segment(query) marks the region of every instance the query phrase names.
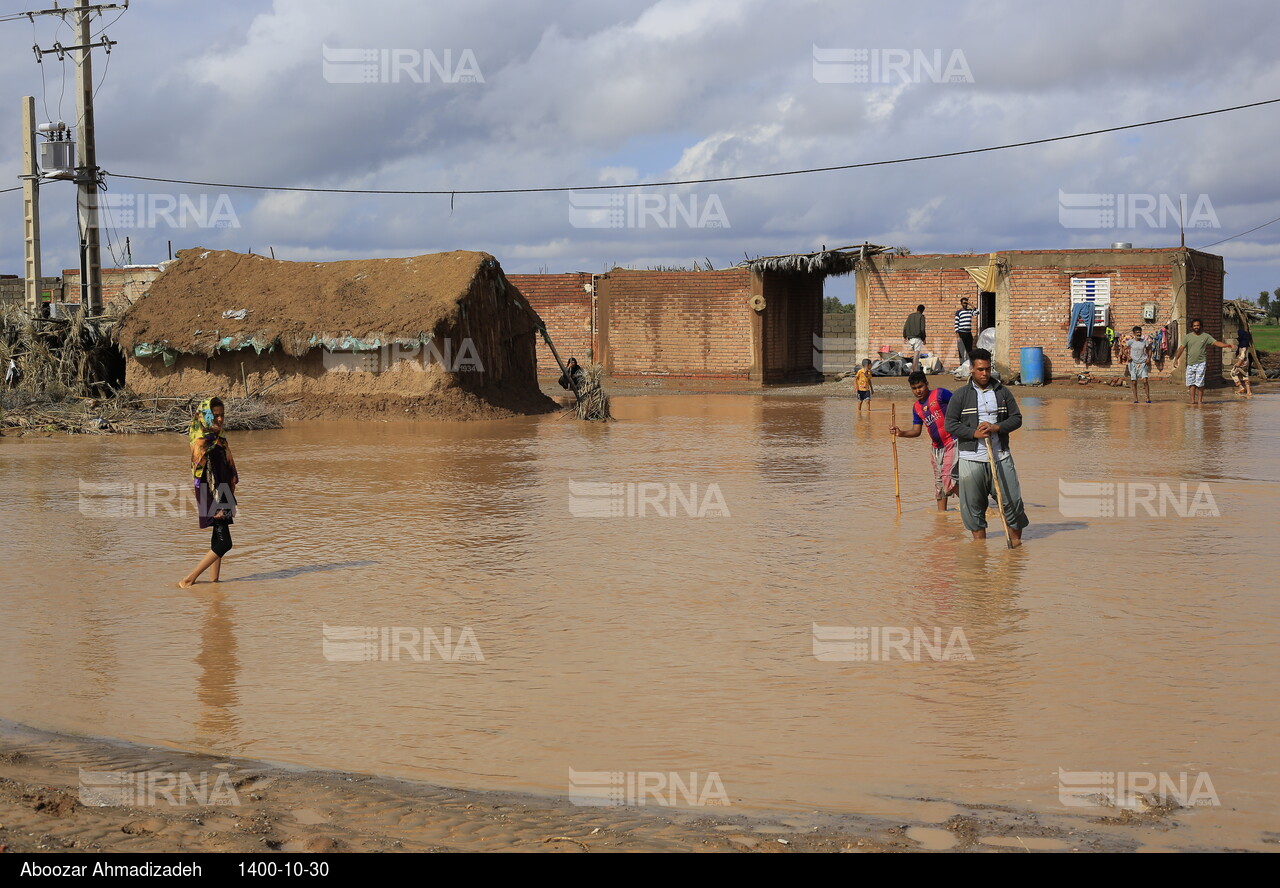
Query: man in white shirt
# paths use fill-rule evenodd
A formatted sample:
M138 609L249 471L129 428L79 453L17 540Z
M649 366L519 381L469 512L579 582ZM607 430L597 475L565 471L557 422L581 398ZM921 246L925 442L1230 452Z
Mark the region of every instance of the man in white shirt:
M991 378L991 355L987 350L975 348L970 354L971 382L954 393L948 405L944 429L959 443L959 493L962 519L974 540L986 539L988 501L996 492L986 449L991 446L997 471L1005 519L1009 527L1012 547L1020 547L1022 531L1028 524L1013 459L1010 453L1008 435L1022 426L1022 415L1014 397L1004 385Z

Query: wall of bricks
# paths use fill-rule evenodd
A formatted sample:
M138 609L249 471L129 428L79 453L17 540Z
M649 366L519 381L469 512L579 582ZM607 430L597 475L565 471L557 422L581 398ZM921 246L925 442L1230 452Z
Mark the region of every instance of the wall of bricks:
M1071 278L1078 277L1108 278L1111 283L1111 325L1119 334L1140 323L1148 333L1183 315L1181 285L1183 264L1187 264L1186 313L1203 315L1208 331L1221 330L1222 258L1184 249L1148 250L1013 251L998 254L1009 270L1001 276L996 295L997 361L1009 364L1015 372L1020 370L1020 349L1025 346L1042 347L1050 375L1065 376L1084 369L1077 349L1068 346ZM986 266L987 255L877 257L865 275L866 306L859 306L859 323L866 323L866 350L872 358L884 344L895 350L902 349L902 325L917 304L924 304L930 345L939 351L948 369L956 365L953 318L960 296L970 296L971 306L978 307L978 288L964 266ZM1091 370L1097 375L1124 375L1125 363L1115 352L1104 348ZM1168 376L1171 362L1166 360L1153 366L1152 377ZM1143 306L1155 304L1156 322L1143 321ZM1210 326L1209 317L1215 318L1216 328Z
M835 374L856 369L858 352L855 341L856 327L856 316L854 312L823 313L822 347L818 355L817 368L827 375Z
M589 352L594 352L592 277L591 273L569 273L565 274L508 274L507 279L517 287L546 324L547 330L562 359L566 361L575 356L582 365L590 362ZM560 370L552 354L539 334L537 338L537 362L539 377L559 377Z
M1221 257L1189 250L1189 254L1186 269L1186 329L1190 330L1190 320L1199 317L1203 322L1203 331L1221 340L1224 332L1224 321L1222 313L1222 296L1224 280L1223 262ZM1219 378L1228 369L1234 354L1215 347L1210 347L1207 355L1206 378ZM1226 369L1223 365L1224 356L1228 357Z
M136 266L124 268L101 268L102 301L105 309L115 306L122 307L144 295L152 282L160 275L159 266ZM64 269L63 274L63 292L60 301L71 303L80 303L80 269Z
M866 351L857 355L858 361L865 357L874 360L885 350L901 352L906 348L902 335L903 325L919 303L925 305L927 352L938 352L949 369L957 365L954 342L954 313L959 307L959 297L969 296L971 307L976 308L978 288L963 266L986 265L987 255L957 257L936 256L876 257L868 262L868 271L858 273L865 278L865 305L858 304L857 323L866 333Z
M751 273L745 269L693 272L668 272L617 269L597 278L598 339L609 376L638 376L653 375L682 377L749 378L753 368L752 327L754 313L747 303L752 287Z
M25 305L25 280L21 276L11 275L2 275L0 279L0 304L10 304L20 306ZM41 277L40 282L40 291L51 291L52 301L61 301L62 285L62 279L55 277Z

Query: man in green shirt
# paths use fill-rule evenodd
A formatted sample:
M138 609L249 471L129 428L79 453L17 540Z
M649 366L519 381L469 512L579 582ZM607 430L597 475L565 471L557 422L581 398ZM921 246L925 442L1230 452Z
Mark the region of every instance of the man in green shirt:
M1190 402L1193 407L1202 406L1207 362L1207 349L1211 345L1225 349L1232 349L1236 346L1219 340L1209 334L1202 332L1202 319L1196 318L1191 321L1191 332L1185 336L1183 342L1173 359L1172 369L1176 369L1179 360L1185 351L1187 355L1186 382L1189 390Z

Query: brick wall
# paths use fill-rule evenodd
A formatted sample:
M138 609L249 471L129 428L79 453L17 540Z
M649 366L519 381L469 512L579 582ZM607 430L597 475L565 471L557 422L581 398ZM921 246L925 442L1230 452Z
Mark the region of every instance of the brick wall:
M592 275L588 273L568 273L564 274L508 274L507 279L516 286L543 320L561 358L567 361L572 355L585 365L589 360L588 352L595 349L592 325ZM537 362L539 376L558 377L560 370L553 356L539 334L537 340Z
M1196 251L1188 251L1186 270L1186 323L1183 331L1189 331L1191 320L1198 317L1203 320L1203 331L1221 340L1224 330L1224 320L1222 314L1222 298L1224 271L1221 257ZM1207 355L1206 379L1219 379L1223 373L1223 356L1232 354L1215 347L1210 347Z
M0 277L0 303L6 303L21 306L25 305L25 280L19 276L6 275ZM62 301L62 293L63 283L61 278L53 277L41 277L40 282L40 292L49 291L51 295L51 301Z
M901 352L906 348L902 335L903 324L918 304L924 304L927 335L926 344L930 353L937 351L949 369L957 365L954 343L954 313L959 307L959 297L968 296L972 307L977 307L977 285L964 269L964 265L986 265L987 255L957 257L877 257L871 261L866 283L865 305L858 305L857 321L866 331L866 353L856 356L876 359L884 347ZM948 268L938 265L936 259L946 259Z
M753 368L752 329L754 311L746 304L751 293L751 273L745 269L697 272L665 272L616 269L597 278L599 342L607 372L613 376L656 375L686 377L749 378Z
M116 303L123 305L130 301L134 301L144 295L152 282L160 275L160 269L156 266L137 266L125 268L101 268L102 301L104 308L109 307ZM63 293L60 301L75 303L80 302L80 269L65 269L63 273Z
M994 357L1019 371L1021 347L1041 346L1051 375L1066 375L1084 368L1067 342L1072 277L1108 278L1111 283L1112 302L1111 325L1119 334L1140 323L1148 332L1170 322L1180 308L1181 261L1188 256L1187 312L1204 316L1208 330L1221 330L1222 266L1220 257L1178 249L1142 250L1017 251L998 254L1010 269L1001 278L996 297L997 345ZM924 304L930 345L939 351L948 369L956 365L952 319L960 296L969 296L974 307L978 306L978 288L964 267L987 265L985 255L878 257L865 275L866 306L859 306L859 322L867 325L866 349L871 357L884 345L900 350L902 325L917 304ZM1125 373L1123 360L1109 353L1110 363L1095 363L1093 370L1103 375ZM1168 376L1171 363L1167 360L1153 367L1153 377ZM1156 322L1143 321L1143 306L1155 304ZM1212 315L1218 327L1208 327Z
M829 375L856 369L857 363L857 350L855 342L856 324L856 316L854 312L823 313L823 344L819 358L818 369Z

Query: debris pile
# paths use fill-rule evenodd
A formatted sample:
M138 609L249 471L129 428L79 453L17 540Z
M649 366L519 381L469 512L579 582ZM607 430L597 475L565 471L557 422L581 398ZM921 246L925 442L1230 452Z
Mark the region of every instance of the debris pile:
M99 435L114 434L185 433L201 398L146 398L126 391L113 398L69 397L55 400L42 395L14 391L0 394L0 436L13 437L59 433ZM225 399L226 431L277 429L283 427L283 409L253 398L247 399Z

